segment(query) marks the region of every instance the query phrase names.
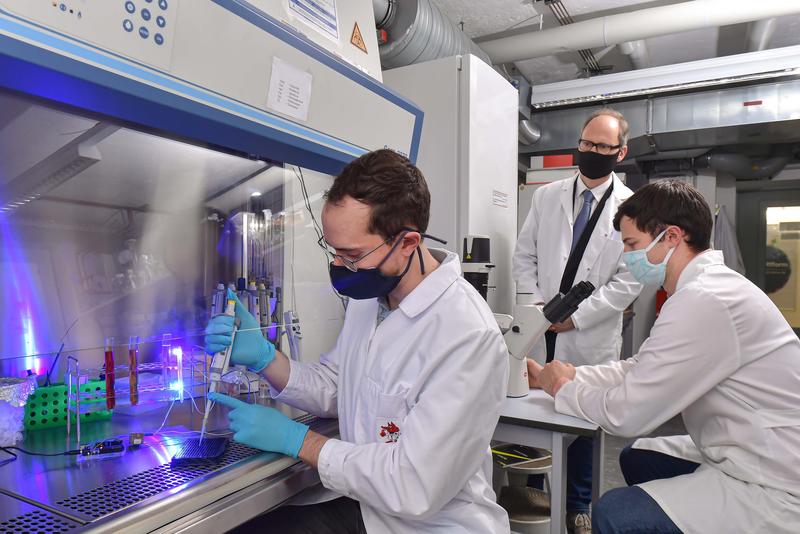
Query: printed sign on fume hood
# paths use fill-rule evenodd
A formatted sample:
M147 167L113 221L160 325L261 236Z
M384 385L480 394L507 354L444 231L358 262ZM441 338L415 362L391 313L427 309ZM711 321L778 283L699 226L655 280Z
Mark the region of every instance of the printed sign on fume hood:
M281 113L302 121L307 121L310 102L313 77L310 73L296 67L274 56L272 67L267 100L267 108Z

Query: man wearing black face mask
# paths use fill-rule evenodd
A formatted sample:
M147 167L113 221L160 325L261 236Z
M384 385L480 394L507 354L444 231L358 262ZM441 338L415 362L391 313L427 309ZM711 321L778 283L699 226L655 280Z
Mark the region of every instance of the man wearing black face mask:
M508 514L497 504L491 483L492 463L489 445L506 391L508 352L492 313L478 292L461 276L459 256L445 250L428 248L423 242L428 223L431 198L423 175L409 160L389 150L377 150L350 163L335 180L327 195L322 215L323 236L319 243L329 256L331 283L340 294L349 298L344 324L335 346L315 364L291 361L277 351L257 332L251 337L243 326L237 334L230 359L262 374L270 383L273 397L319 416L338 417L341 439L329 439L271 409L216 395L215 401L235 408L229 416L236 439L248 445L297 457L317 469L323 486L333 492L334 500L312 506L288 506L239 527L238 532L271 531L285 533L435 533L466 532L509 533ZM206 350L212 353L229 344L233 318L218 315L207 328ZM237 305L236 316L244 326L250 322L248 311Z
M529 368L556 359L574 365L599 364L619 359L621 345L622 312L639 294L641 287L627 271L622 260L623 245L619 233L613 229L613 218L618 206L633 194L613 172L615 165L624 159L627 149L628 125L621 113L604 107L587 118L577 143L578 172L575 176L543 186L534 193L531 209L520 232L514 256L513 274L517 284L517 293L543 304L560 292L566 293L576 282L587 280L597 288L592 296L581 304L576 312L564 322L552 326L541 346L531 355L540 362L528 361ZM591 498L592 444L589 438L578 438L568 449L567 522L569 531L581 534L592 531L589 513Z

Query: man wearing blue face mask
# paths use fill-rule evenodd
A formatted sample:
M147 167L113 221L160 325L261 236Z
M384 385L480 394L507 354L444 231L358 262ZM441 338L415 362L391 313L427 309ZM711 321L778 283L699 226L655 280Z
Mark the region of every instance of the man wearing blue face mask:
M499 416L507 382L507 349L492 313L478 292L461 275L458 255L424 245L429 217L430 195L423 174L407 159L387 149L364 155L346 166L328 191L322 215L323 236L319 243L329 256L331 285L349 299L343 327L334 347L313 365L289 360L247 324L256 324L242 306L235 308L241 327L235 338L231 360L263 375L270 384L273 398L323 417L339 417L340 439L329 439L267 407L250 405L222 395L212 397L218 402L234 408L229 415L235 439L250 446L293 456L318 469L322 485L339 498L311 506L287 506L239 527L240 532L325 533L509 532L508 514L497 504L491 483L492 462L489 444ZM210 354L230 345L234 317L217 316L207 327L206 349Z
M555 398L556 411L594 421L608 433L628 437L645 435L680 412L689 435L640 439L621 453L620 466L630 487L611 490L600 499L593 511L592 525L594 533L641 532L679 533L736 532L797 533L800 522L800 341L775 305L759 288L724 264L721 252L709 249L712 224L710 208L697 190L678 180L646 185L620 206L614 221L625 242L624 259L631 273L644 285L663 286L669 296L647 339L634 358L605 365L570 368L559 361L533 369L537 383Z

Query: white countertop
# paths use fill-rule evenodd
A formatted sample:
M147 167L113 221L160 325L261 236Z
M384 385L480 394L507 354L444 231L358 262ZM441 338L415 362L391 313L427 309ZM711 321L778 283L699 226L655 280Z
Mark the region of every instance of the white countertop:
M557 413L554 406L554 399L541 389L531 389L527 396L516 398L506 398L501 411L500 424L504 423L541 428L575 434L586 435L592 435L598 430L598 425L582 419Z

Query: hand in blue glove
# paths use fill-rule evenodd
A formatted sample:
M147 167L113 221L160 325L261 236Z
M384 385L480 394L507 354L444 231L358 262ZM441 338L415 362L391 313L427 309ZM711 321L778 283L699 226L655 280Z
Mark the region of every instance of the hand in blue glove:
M205 349L208 354L215 354L224 350L231 344L232 335L235 318L240 319L239 329L236 334L233 349L231 355L231 363L235 365L244 365L253 372L259 372L268 366L273 360L275 356L275 347L264 338L261 332L259 323L247 310L232 291L228 288L227 299L235 299L235 317L224 315L216 315L210 320L205 331Z
M309 428L308 426L297 422L284 415L279 411L269 407L245 403L223 394L209 392L208 399L233 409L228 414L230 430L234 431L234 440L248 446L266 451L280 453L297 458Z

